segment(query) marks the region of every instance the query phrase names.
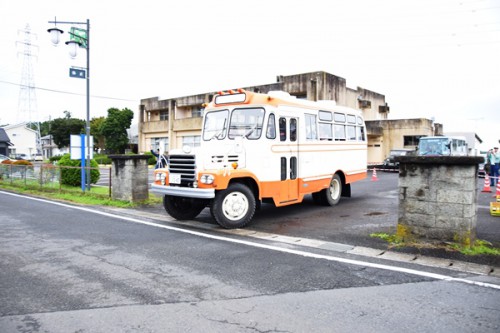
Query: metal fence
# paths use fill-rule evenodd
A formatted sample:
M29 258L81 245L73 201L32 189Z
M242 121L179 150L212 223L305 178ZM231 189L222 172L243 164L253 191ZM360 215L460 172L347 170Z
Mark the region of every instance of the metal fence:
M50 164L20 165L10 164L0 164L0 184L3 184L12 186L51 192L82 192L81 186L72 186L63 184L61 177L65 170L72 169L77 169L81 172L82 167L77 167L61 166ZM111 168L88 168L91 170L99 170L99 181L91 186L91 194L107 197L111 197Z

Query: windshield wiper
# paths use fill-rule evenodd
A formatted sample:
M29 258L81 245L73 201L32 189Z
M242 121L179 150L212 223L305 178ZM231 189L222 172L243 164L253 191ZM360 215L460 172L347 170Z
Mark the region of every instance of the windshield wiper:
M208 141L210 141L215 138L217 137L219 140L219 136L223 133L226 128L225 126L226 124L227 119L225 119L224 122L223 127L214 134Z
M249 136L254 132L257 127L257 124L256 124L246 132L243 136L244 137L248 139L248 135Z

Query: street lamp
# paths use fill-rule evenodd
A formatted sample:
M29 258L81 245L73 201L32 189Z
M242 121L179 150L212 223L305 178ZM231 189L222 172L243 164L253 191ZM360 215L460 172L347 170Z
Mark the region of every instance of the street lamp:
M57 27L57 24L85 25L87 30L83 30L83 34L81 33L77 34L73 27L69 33L70 35L70 41L65 43L70 47L70 55L72 58L76 57L78 48L79 47L85 48L87 52L86 67L86 161L85 165L86 169L86 182L87 188L90 192L90 123L90 50L90 22L88 18L85 22L72 22L58 21L55 19L54 21L50 21L47 23L54 24L54 27L47 30L51 36L51 40L54 46L58 45L61 34L65 32Z

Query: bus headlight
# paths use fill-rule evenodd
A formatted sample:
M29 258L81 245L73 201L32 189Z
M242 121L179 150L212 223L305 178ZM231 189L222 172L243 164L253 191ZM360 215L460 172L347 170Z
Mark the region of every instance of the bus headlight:
M214 181L214 176L211 174L202 174L200 178L200 182L204 184L212 184Z

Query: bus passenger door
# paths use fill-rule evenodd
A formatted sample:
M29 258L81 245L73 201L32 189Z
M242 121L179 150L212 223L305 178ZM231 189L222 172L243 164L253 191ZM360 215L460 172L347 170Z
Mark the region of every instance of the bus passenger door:
M282 204L289 202L297 201L299 197L298 184L298 119L290 117L280 117L279 120L280 143L286 147L282 153L280 159L281 176L280 189L280 194L279 203Z

